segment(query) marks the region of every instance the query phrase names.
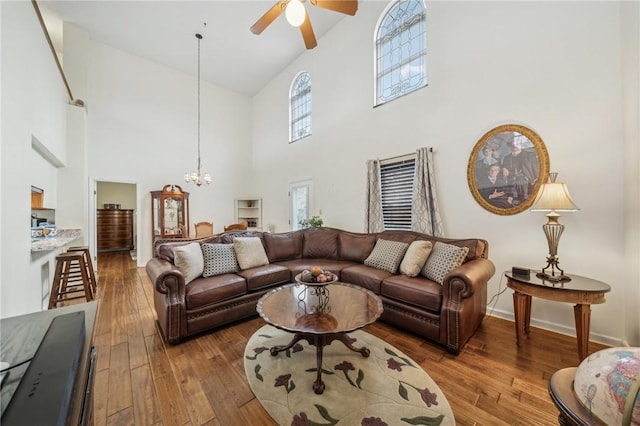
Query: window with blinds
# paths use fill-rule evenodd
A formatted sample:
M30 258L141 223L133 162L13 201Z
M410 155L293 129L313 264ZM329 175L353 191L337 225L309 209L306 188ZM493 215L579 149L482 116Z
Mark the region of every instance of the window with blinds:
M412 195L415 172L415 156L412 158L406 158L402 160L385 163L381 163L380 167L381 179L381 192L384 230L411 230L411 216L413 197Z

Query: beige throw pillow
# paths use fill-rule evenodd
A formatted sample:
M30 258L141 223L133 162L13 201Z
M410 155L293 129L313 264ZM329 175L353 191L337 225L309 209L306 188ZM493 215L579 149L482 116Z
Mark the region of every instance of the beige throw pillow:
M269 261L261 241L259 237L237 237L233 239L233 245L240 269L244 270L255 267L269 264Z
M458 267L463 263L468 251L468 247L461 247L440 242L436 242L430 255L421 272L421 275L442 285L446 275L452 270Z
M177 247L174 250L174 263L183 275L185 280L185 284L188 284L195 279L202 275L204 267L204 259L201 247L199 243L194 242L189 244Z
M433 245L431 241L413 241L410 245L400 265L400 273L401 273L409 277L416 277L420 272L424 266L432 250Z

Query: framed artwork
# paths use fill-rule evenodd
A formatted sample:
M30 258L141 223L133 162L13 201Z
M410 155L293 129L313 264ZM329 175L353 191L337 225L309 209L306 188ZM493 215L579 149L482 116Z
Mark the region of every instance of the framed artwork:
M467 170L468 185L475 200L484 208L493 213L501 215L511 215L519 213L531 207L542 184L546 182L549 172L549 156L542 139L532 130L522 125L506 124L497 127L484 134L475 145L469 159Z

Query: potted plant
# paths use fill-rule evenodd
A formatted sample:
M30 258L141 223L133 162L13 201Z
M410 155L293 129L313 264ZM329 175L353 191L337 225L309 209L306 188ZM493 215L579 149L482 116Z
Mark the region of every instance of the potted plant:
M323 221L321 217L317 216L314 216L308 220L308 225L311 227L320 227L323 225Z

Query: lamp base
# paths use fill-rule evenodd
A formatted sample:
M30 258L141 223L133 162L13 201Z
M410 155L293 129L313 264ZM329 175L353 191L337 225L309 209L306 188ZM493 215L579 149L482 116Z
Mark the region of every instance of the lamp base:
M568 276L563 274L557 275L551 275L544 272L539 272L535 274L537 275L536 276L541 279L553 282L562 282L571 281L571 277Z

